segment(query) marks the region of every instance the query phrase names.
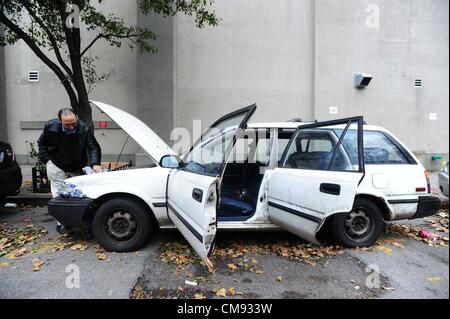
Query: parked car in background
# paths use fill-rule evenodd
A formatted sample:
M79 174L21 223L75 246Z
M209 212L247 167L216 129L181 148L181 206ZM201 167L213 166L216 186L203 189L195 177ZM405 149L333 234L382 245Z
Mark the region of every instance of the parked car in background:
M449 197L449 162L447 162L442 169L438 176L438 179L439 187L441 191L445 196Z
M20 190L22 183L22 175L20 166L17 163L15 159L15 155L12 148L10 144L0 141L0 198L12 195L16 195Z
M432 196L427 172L410 150L391 133L382 127L365 125L362 116L318 123L296 123L292 122L247 124L256 109L256 104L228 114L215 122L195 145L181 158L143 122L118 108L99 102L92 102L127 132L153 159L157 166L77 177L66 180L64 197L49 200L49 213L65 226L78 227L84 222L91 223L95 238L109 251L126 251L138 249L143 245L155 227L163 228L176 227L204 260L214 249L217 230L256 230L283 229L311 242L319 243L319 232L328 224L337 243L350 247L361 247L373 245L381 234L384 221L420 218L435 214L440 206L440 200Z

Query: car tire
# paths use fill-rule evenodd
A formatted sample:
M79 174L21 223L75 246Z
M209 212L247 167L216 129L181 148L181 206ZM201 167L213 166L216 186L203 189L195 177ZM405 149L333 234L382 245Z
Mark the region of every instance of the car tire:
M150 210L141 203L135 200L128 198L116 198L108 201L99 207L93 219L92 226L92 230L96 239L107 251L116 252L126 252L138 250L144 245L152 232L153 226Z
M383 229L384 221L380 209L372 201L361 198L357 198L354 203L352 211L348 213L335 215L332 219L332 225L331 225L333 236L337 243L343 246L351 248L372 246L377 241Z

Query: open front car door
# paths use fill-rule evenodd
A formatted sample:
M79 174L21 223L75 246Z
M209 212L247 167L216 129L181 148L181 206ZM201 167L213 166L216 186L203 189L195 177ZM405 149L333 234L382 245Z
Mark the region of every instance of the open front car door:
M256 109L256 104L226 115L217 121L203 134L201 138L186 155L177 169L172 170L168 178L167 195L168 216L178 229L201 258L210 266L208 258L214 247L214 243L217 227L217 218L216 213L218 205L220 185L228 158L237 140L245 129L248 121Z

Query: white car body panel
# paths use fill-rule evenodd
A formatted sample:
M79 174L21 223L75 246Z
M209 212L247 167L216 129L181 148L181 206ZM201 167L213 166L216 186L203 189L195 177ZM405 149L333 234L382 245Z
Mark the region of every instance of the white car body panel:
M167 189L168 209L170 219L202 259L206 260L212 247L216 232L216 216L217 194L216 189L217 177L198 175L180 170L173 170L170 175ZM202 191L202 198L201 202L194 200L192 196L194 188ZM207 200L211 197L211 201Z
M165 206L161 206L166 203L166 195L165 186L167 181L167 177L170 170L162 167L153 167L151 168L134 169L79 176L68 179L66 182L76 185L79 190L88 197L95 200L107 195L114 194L126 194L135 196L141 199L150 207L161 227L168 224L167 212Z
M425 175L425 170L421 164L415 165L366 165L366 174L361 184L357 190L357 194L371 195L383 199L389 209L390 220L409 219L416 213L418 204L416 203L405 203L395 204L389 203L395 201L410 201L418 200L418 196L424 196L428 195L427 191L421 192L416 192L416 188L422 188L427 189L427 183ZM377 181L379 184L382 177L387 187L377 187Z

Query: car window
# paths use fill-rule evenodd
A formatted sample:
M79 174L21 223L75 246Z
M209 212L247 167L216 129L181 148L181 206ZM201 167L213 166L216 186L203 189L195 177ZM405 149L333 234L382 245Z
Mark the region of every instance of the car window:
M357 134L350 134L350 129L346 132L345 136L342 136L344 130L336 130L334 124L321 127L303 128L299 130L289 144L284 153L280 166L287 168L322 170L343 171L356 172L360 171L360 164L358 151L358 138ZM350 157L343 144L349 145L356 153ZM352 127L349 123L347 127ZM342 139L342 143L338 142Z
M235 133L235 129L217 136L211 136L209 140L199 144L189 153L185 163L184 169L194 173L210 175L219 175L224 157L233 140Z
M261 163L266 164L268 160L268 155L270 140L270 135L267 129L247 129L237 141L234 147L230 156L229 163L244 163L248 161L250 163Z
M236 135L238 132L240 123L248 116L248 113L241 113L228 117L214 124L203 134L201 140L197 142L189 153L185 157L183 161L184 165L183 169L190 172L214 176L217 176L221 174L221 169L232 146Z
M409 164L409 162L405 156L401 151L383 132L373 131L364 131L364 155L366 164ZM352 139L345 140L343 144L352 161L357 160L357 144L351 143ZM357 134L356 130L351 130L347 133L355 139Z
M280 162L285 151L288 146L291 139L295 132L295 128L294 130L279 130L278 133L278 162Z

